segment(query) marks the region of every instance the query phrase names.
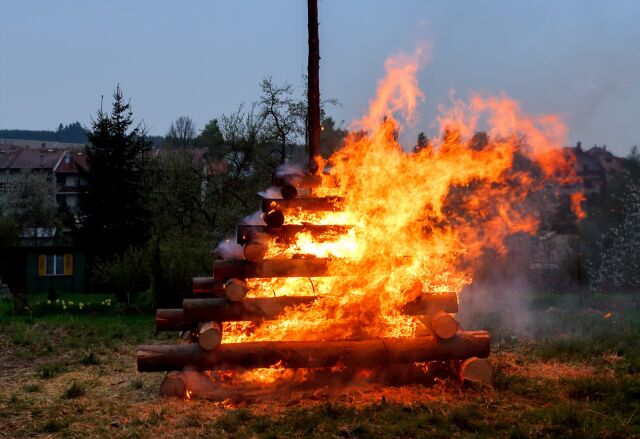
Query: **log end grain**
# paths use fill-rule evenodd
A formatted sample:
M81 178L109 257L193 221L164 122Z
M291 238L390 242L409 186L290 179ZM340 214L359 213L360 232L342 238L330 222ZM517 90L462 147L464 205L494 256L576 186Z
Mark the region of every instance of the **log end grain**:
M181 372L177 371L172 371L167 373L160 386L160 394L163 396L170 397L185 398L187 394L187 388L186 381L183 376Z
M471 357L462 362L459 368L459 377L462 382L470 383L489 387L493 387L493 369L488 360L475 357Z
M210 351L215 349L221 344L222 338L222 325L218 322L211 321L202 323L199 328L198 343L203 350Z

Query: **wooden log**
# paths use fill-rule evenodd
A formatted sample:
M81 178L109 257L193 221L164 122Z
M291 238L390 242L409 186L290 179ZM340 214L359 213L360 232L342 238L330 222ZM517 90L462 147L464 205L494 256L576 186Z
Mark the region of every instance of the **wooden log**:
M286 184L280 188L281 195L283 199L288 200L296 198L298 196L298 192L295 186L291 184Z
M319 78L320 59L319 38L319 30L318 9L317 0L307 0L308 30L308 39L307 94L308 112L307 117L309 148L309 158L308 169L313 174L317 173L319 166L315 157L320 155L321 113L321 108Z
M493 368L487 359L483 358L472 357L463 361L458 368L458 374L461 381L474 384L478 384L484 386L493 387Z
M195 332L190 329L185 329L181 332L180 337L180 343L183 344L190 344L197 340L197 334L193 334Z
M199 322L213 320L222 322L229 321L253 321L258 322L275 318L287 307L311 303L316 300L317 296L283 296L279 297L247 298L240 302L232 302L224 298L207 298L183 299L183 309L158 310L156 314L156 331L176 331L189 330L195 327ZM433 310L442 305L442 311L457 310L457 302L441 300L441 294L432 294L424 293L420 303L424 305L424 308L414 307L404 307L402 312L406 315L420 316L424 314L424 309ZM433 335L427 320L422 332L417 335ZM432 305L428 305L431 299L435 300Z
M271 237L275 237L277 241L287 243L293 241L298 233L310 233L313 237L326 239L336 239L349 231L352 227L348 225L327 225L305 224L286 224L280 227L272 228L262 225L255 225L239 224L237 227L237 242L242 245L251 242L267 240Z
M181 370L187 366L200 370L246 368L264 368L280 362L286 368L307 368L330 367L338 364L357 367L375 364L390 364L463 359L475 356L483 358L488 356L490 351L489 335L485 330L472 332L460 332L454 337L448 340L441 340L432 336L411 338L325 341L276 341L221 344L215 351L206 352L195 345L154 345L140 346L137 351L137 371L146 372L168 370Z
M402 312L407 315L427 315L436 311L443 311L449 313L458 313L458 303L457 294L454 292L445 292L443 293L423 293L414 300L408 303L402 308Z
M198 340L198 345L204 350L208 351L216 349L221 343L223 331L222 330L222 326L219 322L213 321L209 321L199 324Z
M328 276L327 269L330 260L326 258L302 258L298 259L266 259L254 262L243 260L230 260L214 261L213 273L215 279L226 280L232 278L240 278L238 279L253 278L295 277Z
M263 214L263 219L266 224L268 228L277 228L283 226L285 219L284 214L279 207L274 207Z
M272 182L273 186L282 187L286 185L290 185L299 188L316 188L321 186L323 182L323 176L318 174L298 173L290 173L288 174L274 174L272 177ZM328 176L324 177L328 179Z
M242 280L236 278L232 278L225 282L225 296L233 302L239 302L243 300L247 293L249 289L248 285Z
M212 277L193 277L192 280L192 290L194 294L205 294L220 297L224 295L224 281L216 279Z
M156 309L155 321L156 331L181 331L189 328L189 325L185 323L183 309Z
M436 311L429 319L429 325L432 334L443 340L447 340L455 336L459 328L459 325L455 318L450 314L443 311Z
M266 213L273 209L272 203L275 203L275 206L281 210L295 208L299 208L306 211L336 211L341 209L344 198L335 196L329 197L299 197L289 200L274 198L263 197L262 195L258 194L261 198L261 210Z
M173 370L167 373L161 384L160 389L160 393L162 396L183 398L186 397L187 392L187 388L186 381L182 374L182 372Z
M227 300L215 298L205 299L183 299L183 308L184 314L183 319L186 323L213 320L221 322L234 321L253 321L257 322L272 319L281 314L285 308L312 303L318 298L315 296L284 296L280 297L271 297L247 298L240 302L231 302Z
M245 244L243 249L243 253L245 257L248 261L255 262L262 260L265 256L268 250L268 244L264 242L258 241L253 241Z

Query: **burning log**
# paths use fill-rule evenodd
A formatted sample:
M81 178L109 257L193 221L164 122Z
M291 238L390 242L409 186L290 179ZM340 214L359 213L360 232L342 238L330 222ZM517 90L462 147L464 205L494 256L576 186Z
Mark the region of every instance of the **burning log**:
M213 321L206 321L208 322L201 323L199 327L198 339L198 343L200 347L204 350L208 351L216 349L221 343L222 339L222 326L219 322Z
M441 339L446 340L450 339L455 336L459 328L459 325L455 318L450 314L443 311L436 311L429 319L429 326L431 330L431 333Z
M184 378L181 371L169 371L166 375L161 384L160 389L160 393L162 396L173 397L178 397L182 398L186 396L187 392L187 386Z
M187 366L203 370L238 368L265 368L280 362L286 368L311 368L330 367L339 364L347 366L364 367L373 364L402 364L418 362L464 359L471 357L488 357L490 350L489 334L485 331L460 332L454 337L448 340L440 340L431 336L413 338L323 341L276 341L221 344L215 351L204 351L195 345L152 345L140 346L137 351L137 371L144 372L171 370L180 370Z
M270 209L263 213L263 218L268 228L277 228L283 226L285 219L284 214L280 208L280 207L274 204Z
M261 241L268 235L275 236L279 241L286 242L293 241L298 233L310 233L312 236L325 238L338 237L351 229L350 225L326 225L304 224L286 224L280 227L271 227L260 225L255 225L239 224L237 227L237 244L245 244L250 242Z
M232 302L223 298L189 299L183 299L183 309L158 309L156 313L156 331L172 331L187 330L196 326L198 322L214 320L219 322L232 321L252 321L256 322L273 319L283 312L287 307L313 303L318 298L315 296L284 296L280 297L247 298L240 302ZM420 302L424 307L403 307L403 314L416 316L424 315L426 310L430 311L437 310L451 312L457 312L457 302L454 293L449 293L449 300L442 300L442 294L430 294L426 293L421 296Z
M259 321L273 319L283 312L285 308L312 303L318 298L315 296L285 296L281 297L248 298L240 302L230 302L226 300L214 298L208 299L184 299L183 304L184 315L183 316L183 321L188 322L194 322L212 320L223 322L230 321Z
M249 288L245 282L241 280L236 278L232 278L225 282L225 288L224 293L227 298L233 302L238 302L242 301L248 292Z
M262 260L266 254L268 250L268 244L264 242L258 241L253 241L245 244L243 250L243 254L248 261L255 262Z
M439 311L443 311L449 313L458 313L458 303L457 294L454 292L445 292L443 293L425 293L418 295L416 299L406 304L402 309L402 313L406 315L427 315Z
M330 259L325 258L302 258L298 259L266 259L254 262L241 260L232 260L214 261L214 266L213 271L215 279L224 280L232 278L261 278L284 277L301 277L328 276L327 270Z
M281 187L280 191L283 199L288 200L296 198L298 196L298 192L295 186L294 186L290 184L285 184L285 185Z
M298 197L290 200L261 197L261 206L262 212L270 212L272 203L274 203L280 209L299 208L306 211L335 211L339 210L344 200L342 197Z
M192 290L194 294L205 294L212 295L220 297L224 295L224 282L220 280L216 279L212 277L193 277L192 280Z

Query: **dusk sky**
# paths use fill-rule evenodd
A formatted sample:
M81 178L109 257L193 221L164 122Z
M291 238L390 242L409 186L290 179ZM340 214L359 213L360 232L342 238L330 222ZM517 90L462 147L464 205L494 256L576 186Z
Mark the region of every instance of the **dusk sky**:
M426 44L432 48L432 59L419 74L419 82L428 99L420 107L420 123L404 136L415 140L414 131L434 132L433 120L439 103L446 102L452 88L461 99L471 91L503 92L519 101L527 113L560 113L569 128L568 144L581 139L586 146L605 143L622 156L640 142L640 1L403 1L325 0L319 2L322 96L339 99L341 106L327 108L330 115L347 123L362 114L384 72L383 63L388 56ZM117 82L132 102L135 119L144 119L152 134L165 135L172 120L184 114L192 117L200 129L210 119L235 110L240 103L249 104L259 97L259 81L265 76L299 85L307 60L306 1L64 1L0 0L0 128L49 129L78 120L87 125L104 95L107 106Z

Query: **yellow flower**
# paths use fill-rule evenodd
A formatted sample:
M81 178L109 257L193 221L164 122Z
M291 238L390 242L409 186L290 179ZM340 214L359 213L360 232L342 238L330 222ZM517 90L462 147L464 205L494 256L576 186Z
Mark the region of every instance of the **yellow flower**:
M51 304L51 300L47 300L47 304Z
M66 305L63 305L62 309L63 307L63 310L66 310L67 306L66 308Z

